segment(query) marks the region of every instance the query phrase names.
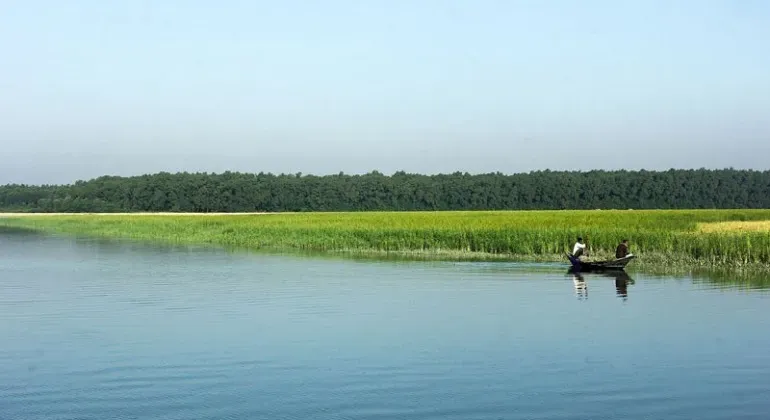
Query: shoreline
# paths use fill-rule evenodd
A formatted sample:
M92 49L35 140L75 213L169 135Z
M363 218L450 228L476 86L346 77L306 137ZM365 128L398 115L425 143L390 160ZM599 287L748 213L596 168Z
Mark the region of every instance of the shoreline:
M569 260L560 255L525 255L499 254L454 250L407 250L395 251L352 249L343 249L322 251L306 249L270 247L254 248L229 244L160 238L149 239L120 236L86 234L69 232L62 232L24 227L13 227L18 229L36 234L92 240L102 240L116 243L154 245L188 248L203 248L227 252L274 256L345 260L370 263L383 262L422 263L472 263L509 264L536 267L566 276L571 276ZM610 277L624 274L628 276L642 275L663 278L674 276L686 276L697 282L705 281L712 284L719 284L723 287L736 287L744 289L770 289L770 265L756 263L744 264L727 264L717 265L700 262L677 260L666 260L662 254L647 254L636 260L622 271L611 271L583 274Z
M0 227L15 228L42 233L154 243L213 246L229 249L299 254L351 256L363 258L415 260L564 263L565 269L570 266L564 253L575 236L586 235L591 245L589 261L612 259L618 238L631 235L632 251L638 257L627 269L633 271L726 269L770 273L770 232L763 231L770 218L770 209L759 215L732 211L705 211L693 221L692 211L633 212L619 211L598 212L589 210L577 212L528 211L494 212L310 212L289 213L269 212L191 212L47 213L0 212ZM759 227L754 232L730 230L747 226ZM701 223L713 228L716 232L703 232ZM575 226L585 225L580 231Z
M154 237L105 234L55 230L37 227L0 225L0 228L4 227L42 234L62 237L99 239L129 243L216 248L231 252L235 252L336 258L336 257L375 261L392 260L410 262L428 261L443 262L491 262L530 264L562 264L566 271L571 265L564 254L524 254L496 253L455 249L396 249L392 250L339 248L322 250L307 248L273 246L269 245L257 247L224 242L191 240L180 237L175 239L161 236ZM685 274L704 271L714 271L732 273L760 273L770 275L770 264L732 262L714 263L703 260L697 260L685 255L674 255L657 252L648 252L639 255L624 271L654 274L663 274L674 273ZM588 257L587 261L611 259L612 255L606 252L598 252Z

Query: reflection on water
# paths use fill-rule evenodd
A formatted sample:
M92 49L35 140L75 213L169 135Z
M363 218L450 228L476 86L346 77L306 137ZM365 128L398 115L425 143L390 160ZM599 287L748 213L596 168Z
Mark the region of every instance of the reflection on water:
M570 268L566 274L572 276L574 288L577 296L580 301L588 298L588 283L587 278L593 277L599 280L604 280L613 277L616 295L624 301L628 300L628 285L636 284L629 274L621 270L585 273L574 270Z
M170 247L4 233L0 241L0 419L252 419L526 419L617 418L628 419L763 419L770 410L770 335L757 332L770 331L770 292L719 288L684 277L654 277L624 273L564 273L562 266L529 264L362 261L266 256L197 247ZM568 288L571 279L577 299Z
M576 293L579 300L588 299L588 291L587 284L583 275L579 273L573 273L573 281Z

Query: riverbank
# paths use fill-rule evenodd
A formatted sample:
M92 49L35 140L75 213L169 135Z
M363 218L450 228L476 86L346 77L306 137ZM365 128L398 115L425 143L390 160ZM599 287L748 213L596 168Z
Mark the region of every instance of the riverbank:
M49 214L26 213L0 214L0 225L65 234L189 244L206 244L255 250L286 250L382 256L397 256L412 259L433 259L467 261L565 261L564 252L569 251L577 236L585 237L593 259L611 257L618 242L625 237L631 241L631 251L639 257L631 264L641 267L727 267L770 271L770 210L629 210L613 211L591 210L587 211L505 211L270 213L193 213Z

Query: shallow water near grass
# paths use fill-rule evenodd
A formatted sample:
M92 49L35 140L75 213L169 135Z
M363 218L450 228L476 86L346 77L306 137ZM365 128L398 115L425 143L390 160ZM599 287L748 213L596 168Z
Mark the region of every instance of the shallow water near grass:
M178 247L55 237L4 229L0 241L0 419L241 419L616 419L766 419L770 405L770 290L684 277L569 275L564 264L519 264L496 262L439 262L363 261L229 252L208 248Z

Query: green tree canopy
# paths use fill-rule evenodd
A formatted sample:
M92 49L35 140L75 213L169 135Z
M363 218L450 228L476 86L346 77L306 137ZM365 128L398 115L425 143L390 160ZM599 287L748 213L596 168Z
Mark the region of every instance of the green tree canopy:
M614 209L770 208L770 171L734 170L672 170L665 171L607 171L597 170L585 172L541 171L508 175L499 173L477 174L459 173L431 175L412 174L401 171L389 176L376 171L362 175L317 175L225 172L221 173L160 173L129 177L105 176L68 185L29 185L11 184L0 186L0 209L8 211L61 212L127 212L150 211L204 212L295 211L440 210Z

